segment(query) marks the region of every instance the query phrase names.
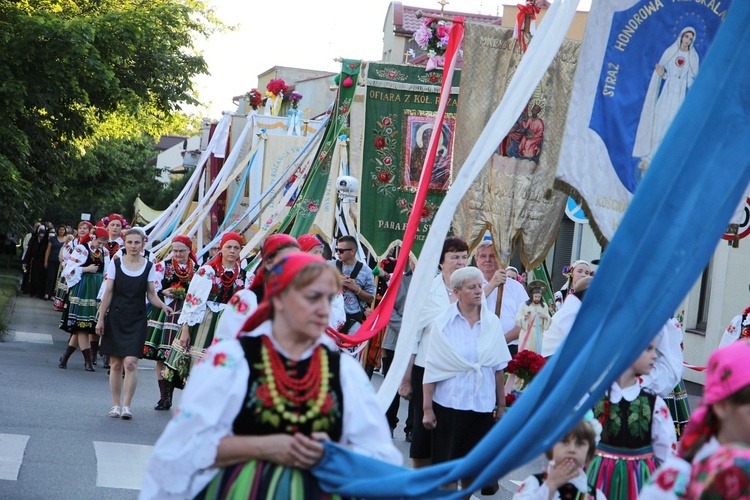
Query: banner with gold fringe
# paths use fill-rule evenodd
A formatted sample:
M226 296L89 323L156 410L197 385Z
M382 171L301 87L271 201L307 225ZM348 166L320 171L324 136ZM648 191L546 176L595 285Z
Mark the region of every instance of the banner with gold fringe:
M472 246L480 241L489 229L502 264L507 265L516 247L520 248L520 257L527 269L535 268L544 259L555 239L567 196L552 190L579 50L580 42L566 40L508 135L499 143L493 155L460 204L453 221L454 232L468 241ZM513 29L490 25L467 24L464 42L463 79L469 82L459 96L455 152L457 170L463 164L477 140L482 128L502 99L523 55L513 36Z

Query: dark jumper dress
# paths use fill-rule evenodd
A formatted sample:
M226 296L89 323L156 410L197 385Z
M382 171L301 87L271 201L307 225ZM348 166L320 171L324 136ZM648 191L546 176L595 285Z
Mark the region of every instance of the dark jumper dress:
M147 260L143 272L138 276L131 277L124 273L121 266L121 259L117 259L114 264L116 271L111 302L104 321L104 332L100 345L100 352L105 355L120 357L132 356L137 357L142 357L147 330L147 313L145 300L148 287L148 276L153 263Z

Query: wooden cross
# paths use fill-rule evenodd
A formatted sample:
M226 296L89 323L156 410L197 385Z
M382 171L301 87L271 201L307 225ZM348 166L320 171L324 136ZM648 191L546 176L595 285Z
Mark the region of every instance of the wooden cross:
M408 63L409 61L410 54L409 51L406 51L404 54L404 63Z
M444 12L444 6L450 3L445 0L441 0L437 2L437 3L441 5L441 16Z

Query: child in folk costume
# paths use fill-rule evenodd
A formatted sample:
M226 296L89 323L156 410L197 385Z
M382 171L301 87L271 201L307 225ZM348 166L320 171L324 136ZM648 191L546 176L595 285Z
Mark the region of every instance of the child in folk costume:
M607 500L602 491L587 484L587 478L584 468L593 459L602 429L601 424L594 418L593 413L589 411L585 420L580 422L567 433L552 449L545 452L546 456L550 461L546 472L532 475L525 480L514 495L512 500L571 500L575 499L586 500Z
M580 260L576 260L569 266L564 266L562 273L567 279L567 281L559 291L554 294L555 308L559 311L568 295L575 293L575 291L579 289L578 282L582 279L588 276L594 276L590 264L586 261Z
M676 438L673 423L666 404L662 398L644 388L640 376L647 376L654 366L657 357L656 340L653 340L632 366L621 375L594 409L594 414L603 426L602 440L597 447L596 455L587 469L589 485L602 490L609 500L635 500L641 488L658 466L674 454L676 447Z
M60 324L60 328L77 337L78 344L82 351L85 362L84 366L86 371L94 371L93 364L94 355L89 340L89 335L96 335L95 330L99 302L97 295L103 281L104 270L109 262L109 254L105 246L108 234L103 228L96 228L94 235L90 233L81 238L80 242L71 255L67 262L63 273L69 288L69 294L64 305ZM60 359L59 368L66 368L69 357L75 351L75 347L69 343L65 353Z
M171 346L179 330L177 322L180 311L184 304L185 297L191 281L198 267L197 259L192 249L192 243L189 237L181 234L172 238L171 253L165 261L157 263L154 267L157 275L155 286L156 291L164 298L164 302L174 310L173 314L168 314L161 309L152 308L148 316L148 331L143 354L143 358L155 360L157 381L160 391L160 398L154 408L156 410L170 410L172 403L172 395L174 388L168 381L163 378L162 371Z
M707 499L746 499L750 497L750 406L750 341L739 341L719 349L712 354L708 362L703 396L698 409L694 412L681 440L679 453L661 466L643 489L639 498L648 500Z
M519 346L519 350L529 349L541 355L542 347L542 335L550 326L551 318L548 307L542 299L545 285L541 280L535 280L530 283L528 287L530 298L523 304L519 308L515 318L516 325L520 327Z

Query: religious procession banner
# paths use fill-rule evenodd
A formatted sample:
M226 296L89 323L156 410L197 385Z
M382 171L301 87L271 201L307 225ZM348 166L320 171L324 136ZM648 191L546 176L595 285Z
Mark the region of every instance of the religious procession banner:
M483 238L487 229L491 234L502 265L507 265L518 245L521 259L527 269L535 268L546 256L557 234L567 197L563 193L552 191L580 46L580 42L565 40L543 78L507 136L498 144L495 152L460 204L453 220L454 232L468 241L472 247ZM459 97L455 151L456 164L459 169L470 153L483 128L502 99L523 55L511 29L490 25L467 24L464 40L463 79L472 85L465 85Z
M590 12L567 123L558 173L558 185L582 203L600 243L604 244L612 238L641 180L645 174L668 128L691 88L717 31L725 19L732 0L697 0L675 2L670 0L611 0L593 4Z
M442 71L425 72L424 67L370 62L367 69L361 181L359 207L360 233L363 241L378 256L384 256L393 245L401 242L414 201L416 191L432 134L442 80ZM453 159L453 145L455 133L455 119L460 71L455 71L451 93L443 126L440 132L440 142L429 186L429 191L412 251L418 256L436 212L450 184Z
M342 71L338 78L339 84L337 99L331 111L332 115L328 123L323 140L305 183L285 219L281 224L280 231L288 233L295 237L310 232L321 208L325 211L326 216L334 217L334 208L331 204L331 198L330 194L331 184L330 180L333 156L339 146L338 139L346 127L352 102L356 89L360 71L361 60L342 60ZM329 200L325 206L324 200ZM329 196L325 197L328 190ZM336 163L333 167L338 168Z

